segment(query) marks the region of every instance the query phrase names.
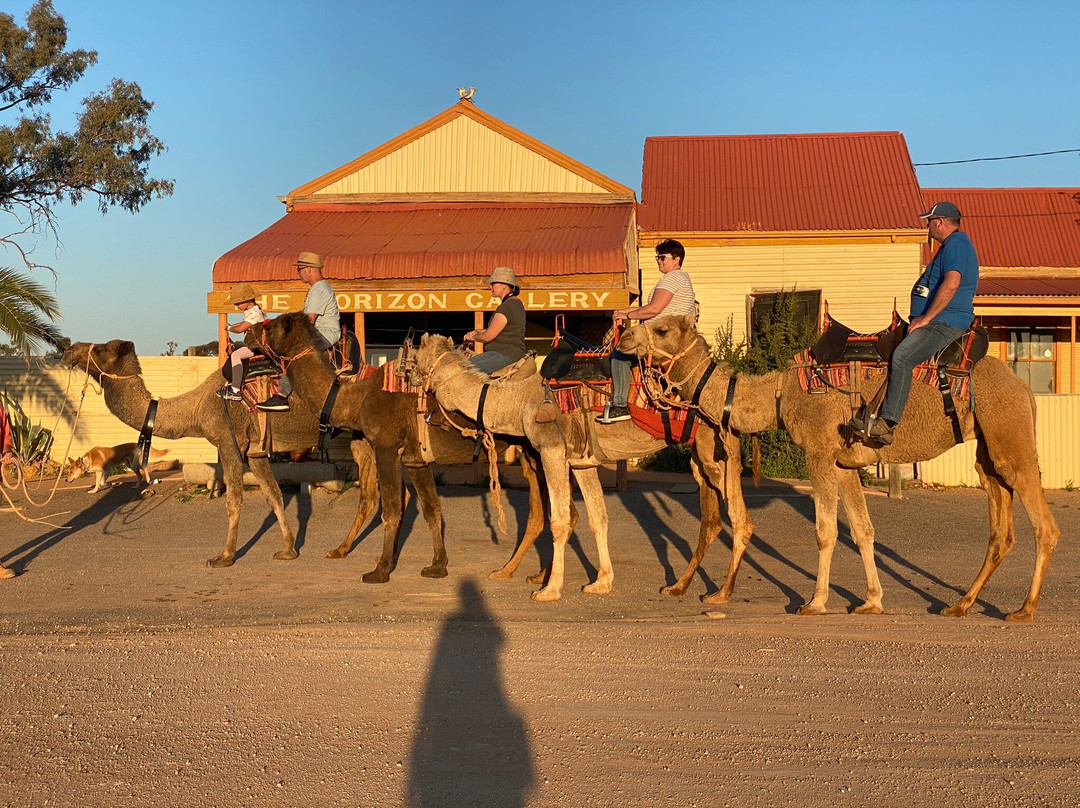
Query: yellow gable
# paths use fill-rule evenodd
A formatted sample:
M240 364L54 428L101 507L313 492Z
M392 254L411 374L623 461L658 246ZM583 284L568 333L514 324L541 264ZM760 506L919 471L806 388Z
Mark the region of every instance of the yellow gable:
M609 194L607 190L469 118L458 116L453 120L399 149L314 193L315 197L323 194L416 193L503 193L507 192L574 193Z
M633 190L612 180L475 107L470 101L464 101L349 163L301 186L288 195L288 201L308 200L347 201L350 197L423 196L431 195L505 198L504 195L565 194L596 196L598 201L633 200Z

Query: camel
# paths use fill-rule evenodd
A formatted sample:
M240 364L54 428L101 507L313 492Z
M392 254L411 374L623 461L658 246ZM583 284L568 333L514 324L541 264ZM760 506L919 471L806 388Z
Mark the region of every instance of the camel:
M178 396L159 400L153 435L162 438L203 437L217 448L226 488L225 495L229 521L226 542L221 554L206 563L213 568L231 566L235 559L240 514L243 502L243 461L238 452L244 456L278 522L284 547L273 555L276 560L296 559L295 535L287 523L281 491L271 469L269 458L249 455L259 445L260 437L256 420L241 402L227 402L227 411L216 392L223 385L223 377L216 370L194 389ZM152 397L145 385L133 342L113 340L105 344L75 343L64 354L63 363L82 369L100 382L108 409L123 422L140 431ZM309 448L317 442L317 417L302 404L286 413L269 413L273 451L291 451ZM354 457L362 469L369 465L360 446L354 448Z
M378 475L384 533L384 548L376 568L362 577L365 583L387 582L391 570L403 512L401 477L403 465L415 486L423 514L432 534L435 550L434 561L420 573L427 577L445 577L448 560L444 546L442 512L430 465L422 458L417 420L418 395L383 391L385 365L368 378L342 383L327 422L332 426L359 431L372 448ZM324 352L314 350L316 332L309 318L301 312L279 316L263 329L262 338L271 355L281 358L295 391L312 411L321 412L336 375ZM427 437L436 462L445 465L472 463L475 443L459 433L430 428ZM534 456L527 452L521 452L522 468L530 493L529 515L521 545L530 548L544 527L544 504ZM361 504L349 534L339 547L327 553L325 557L342 558L350 551L353 539L374 508L374 496L361 497ZM525 553L520 551L502 568L491 573L491 578L504 579L513 576ZM576 524L577 512L571 512L571 521Z
M829 575L837 534L837 500L842 500L867 578L867 598L854 612L881 614L882 594L874 557L874 532L856 469L875 463L910 463L934 458L955 444L938 389L916 382L891 446L876 449L852 442L846 425L852 414L850 396L836 391L809 395L801 387L794 367L759 376L737 376L730 418L731 428L747 434L783 427L804 451L812 484L819 558L814 596L798 613L806 615L824 614L829 593ZM1018 493L1033 524L1036 544L1035 568L1028 596L1020 609L1005 616L1010 622L1030 622L1038 605L1041 587L1060 534L1041 485L1035 436L1035 401L1029 387L996 358L986 357L975 363L971 379L975 411L957 402L964 438L976 440L976 468L989 500L991 531L986 558L970 589L943 614L964 617L987 581L1014 545L1013 492ZM634 326L621 336L619 350L668 363L667 375L681 395L688 399L711 360L708 344L695 330L692 318L667 316ZM721 419L730 374L720 367L700 395L701 413L717 422ZM861 384L863 398L870 401L884 381L882 376ZM741 557L746 547L736 545L733 554ZM729 576L739 567L733 559Z
M560 414L554 422L538 423L535 415L545 397L541 377L535 376L520 380L498 381L489 386L482 422L494 433L526 438L540 456L548 487L554 548L547 584L531 594L535 600L545 602L560 599L563 586L565 548L571 531L566 513L570 502L569 476L572 471L585 500L598 551L599 566L596 579L582 589L589 594L609 594L614 576L607 545L607 513L596 469L602 462L640 457L664 447L666 442L653 438L629 421L597 426L594 413ZM698 484L702 518L698 546L678 583L663 590L668 595L683 595L703 556L721 528L719 495L725 495L736 544L747 544L754 530L743 501L739 480L740 468L737 437L724 442L730 461L714 459L715 442L721 439L716 431L707 427L698 430L691 465ZM473 368L446 336L424 334L409 371L413 381L434 392L440 405L476 420L481 389L492 380ZM721 594L730 595L728 584Z

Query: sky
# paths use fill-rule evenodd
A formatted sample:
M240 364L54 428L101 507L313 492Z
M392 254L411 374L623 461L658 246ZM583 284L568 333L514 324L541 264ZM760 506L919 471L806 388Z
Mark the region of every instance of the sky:
M51 109L54 129L71 130L80 99L105 88L114 76L136 82L154 106L149 125L169 150L151 164L151 176L175 180L175 193L132 214L115 209L102 217L92 199L59 209L59 241L37 239L34 259L56 269L56 278L38 269L33 277L55 289L63 314L60 330L73 340L131 339L141 354L162 354L171 340L182 348L216 339L216 316L205 313L214 260L285 215L278 196L354 159L458 102L457 86L474 86L477 107L640 193L643 141L649 136L900 130L915 164L1080 148L1080 2L777 2L590 2L342 2L53 0L69 26L69 47L97 50L100 62ZM1080 187L1080 154L916 168L923 187ZM31 2L7 0L0 7L22 24ZM8 251L0 265L19 266L18 255Z

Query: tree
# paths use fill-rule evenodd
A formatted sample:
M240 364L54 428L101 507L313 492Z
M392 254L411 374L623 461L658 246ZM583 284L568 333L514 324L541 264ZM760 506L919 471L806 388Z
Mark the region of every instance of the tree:
M69 90L97 60L96 51L66 50L68 30L64 18L55 11L50 0L37 0L26 15L26 27L20 27L10 14L0 13L0 113L12 113L16 119L0 127L0 209L13 217L14 229L5 236L0 228L0 243L17 251L27 269L50 266L32 260L33 246L24 244L23 238L44 235L56 237L55 206L65 202L76 204L89 195L95 197L103 214L115 205L134 213L153 198L172 194L174 182L149 177L149 161L166 150L164 143L152 134L146 121L154 105L143 98L139 85L114 78L107 89L85 97L73 132L53 131L51 117L43 110L56 92ZM16 348L26 354L41 341L58 347L54 339L60 335L46 320L60 315L54 298L41 286L6 269L0 280L0 332L7 334Z

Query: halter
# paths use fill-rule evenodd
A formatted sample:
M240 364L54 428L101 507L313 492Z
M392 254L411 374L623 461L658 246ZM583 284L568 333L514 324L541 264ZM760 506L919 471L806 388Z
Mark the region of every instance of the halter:
M647 354L639 359L643 383L650 401L659 409L699 409L696 401L688 402L676 392L700 371L712 362L711 358L707 357L697 364L680 380L676 381L670 375L676 362L686 356L694 347L693 341L677 354L671 354L661 349L656 345L653 333L646 322L642 324L648 337ZM661 357L661 361L654 361L655 357Z
M259 343L268 357L276 364L280 366L282 373L286 373L288 365L297 360L309 354L313 353L316 349L314 345L310 345L298 353L292 356L277 353L271 347L266 339L265 328L259 338Z

